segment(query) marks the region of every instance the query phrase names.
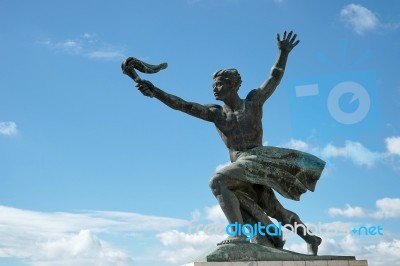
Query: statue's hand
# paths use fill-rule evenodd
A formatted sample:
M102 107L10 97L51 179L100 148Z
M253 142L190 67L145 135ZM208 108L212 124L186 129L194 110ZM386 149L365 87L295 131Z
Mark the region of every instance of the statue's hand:
M278 48L282 51L288 52L288 53L301 41L299 40L296 41L297 34L296 34L293 35L293 31L290 31L288 35L286 31L285 30L283 37L281 41L280 36L278 32L277 37Z
M136 85L136 86L141 93L146 96L150 97L154 97L154 94L155 86L149 81L141 79Z

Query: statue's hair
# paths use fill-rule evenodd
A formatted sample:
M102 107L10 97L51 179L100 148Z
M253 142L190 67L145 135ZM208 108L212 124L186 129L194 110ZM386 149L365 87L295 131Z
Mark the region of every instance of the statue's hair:
M229 68L231 69L223 69L216 71L213 75L213 79L217 78L218 77L223 77L231 81L233 86L237 89L240 87L242 82L241 77L238 71L234 68Z

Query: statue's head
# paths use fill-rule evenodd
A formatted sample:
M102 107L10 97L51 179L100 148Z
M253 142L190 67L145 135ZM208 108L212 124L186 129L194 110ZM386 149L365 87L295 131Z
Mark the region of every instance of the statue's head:
M239 73L236 69L230 68L232 69L224 69L216 71L213 75L213 86L214 94L217 100L222 100L230 94L234 93L238 93L237 92L242 82L241 77Z

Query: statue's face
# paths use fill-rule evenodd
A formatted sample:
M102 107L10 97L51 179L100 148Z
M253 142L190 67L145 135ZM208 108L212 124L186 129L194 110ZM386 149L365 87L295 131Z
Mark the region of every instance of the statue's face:
M215 78L213 82L213 90L215 98L218 100L224 101L225 99L229 98L234 91L232 87L232 86L231 82L227 79L223 77L219 76L220 77Z

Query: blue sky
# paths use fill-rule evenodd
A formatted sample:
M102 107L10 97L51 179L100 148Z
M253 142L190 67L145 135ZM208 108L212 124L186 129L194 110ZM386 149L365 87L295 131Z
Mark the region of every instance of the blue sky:
M219 233L188 232L188 224L227 224L207 184L215 169L228 163L228 154L213 125L169 109L156 100L142 96L129 78L121 73L120 64L126 57L133 56L154 64L168 61L168 69L152 75L140 74L159 87L184 99L201 103L216 103L212 93L212 73L221 68L236 67L242 75L241 98L266 79L277 55L276 33L294 29L301 42L291 53L282 83L264 106L264 145L296 148L315 154L328 162L314 193L304 194L300 203L280 198L284 206L296 212L306 223L332 225L350 228L381 225L384 236L357 236L350 234L338 236L324 236L320 254L354 255L360 259L368 259L371 265L400 265L400 231L398 227L400 215L400 126L398 115L400 108L400 82L398 74L400 39L400 4L396 1L295 1L193 0L155 1L0 1L0 72L0 265L180 265L192 259L224 237ZM285 248L305 253L307 248L298 237L289 237Z

